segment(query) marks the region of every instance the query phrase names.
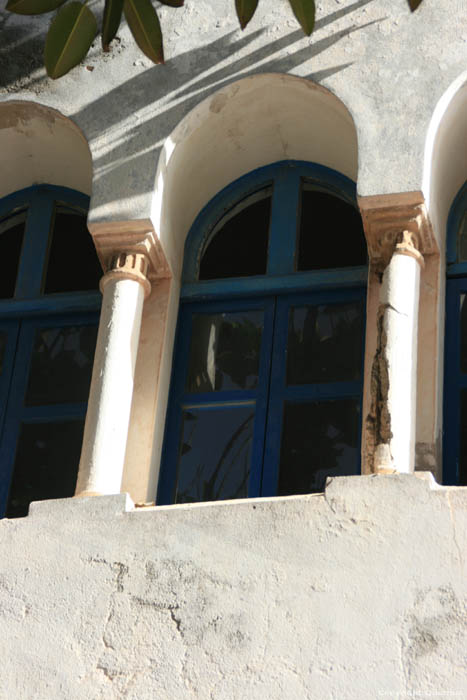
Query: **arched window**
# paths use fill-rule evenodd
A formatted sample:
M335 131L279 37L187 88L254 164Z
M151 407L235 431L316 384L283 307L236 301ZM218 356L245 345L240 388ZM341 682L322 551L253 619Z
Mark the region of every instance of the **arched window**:
M447 269L446 304L445 365L443 465L443 483L450 485L467 485L467 181L456 197L451 208L447 228Z
M328 475L357 474L360 470L360 436L367 252L361 219L355 203L355 185L344 176L321 166L297 162L283 162L257 170L227 187L200 213L187 239L178 327L158 500L162 504L305 493L322 490Z
M23 190L0 200L0 253L2 264L0 283L0 515L11 517L26 515L30 501L70 496L74 493L96 339L100 296L98 289L101 270L86 224L88 197L68 188L40 185Z

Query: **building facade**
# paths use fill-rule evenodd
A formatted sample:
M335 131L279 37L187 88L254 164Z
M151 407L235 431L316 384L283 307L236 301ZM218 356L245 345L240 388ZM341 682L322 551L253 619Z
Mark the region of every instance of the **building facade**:
M241 33L229 1L187 2L183 8L160 7L167 65L155 67L137 50L124 23L109 54L96 44L86 60L58 81L50 81L34 58L50 19L0 14L0 241L5 271L0 300L0 446L1 546L0 611L4 657L10 659L0 690L2 698L345 698L465 696L467 636L465 559L467 462L464 301L467 290L467 31L465 2L427 0L411 15L405 0L322 0L312 38L303 37L286 2L260 3L252 23Z

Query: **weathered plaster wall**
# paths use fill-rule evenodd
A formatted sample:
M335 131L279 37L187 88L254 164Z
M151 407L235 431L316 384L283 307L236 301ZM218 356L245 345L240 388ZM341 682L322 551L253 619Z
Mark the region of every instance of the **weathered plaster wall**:
M0 104L0 198L17 191L35 184L45 183L68 187L90 195L92 184L92 158L86 139L74 123L55 110L34 103L12 100L5 104Z
M332 91L347 106L356 124L359 143L359 193L368 195L421 189L425 138L432 114L441 96L465 68L466 32L465 0L426 0L412 16L405 0L322 0L318 5L318 22L312 38L303 37L286 1L262 2L246 32L239 31L231 0L187 0L184 9L160 8L165 35L166 67L154 66L136 49L125 24L111 53L102 56L97 40L88 58L67 76L55 82L46 79L40 66L43 41L50 17L26 18L0 12L2 43L0 54L0 99L31 99L56 108L74 120L89 139L94 162L93 218L119 220L144 219L150 215L154 182L160 149L180 121L205 98L238 79L260 73L289 73L311 79ZM92 2L93 9L99 10L101 3Z
M322 495L132 510L124 495L33 504L29 518L0 522L0 650L3 660L0 697L9 700L95 699L178 700L184 698L296 700L374 700L379 697L465 697L467 639L465 553L467 526L467 489L434 487L433 483L415 476L368 476L333 479Z

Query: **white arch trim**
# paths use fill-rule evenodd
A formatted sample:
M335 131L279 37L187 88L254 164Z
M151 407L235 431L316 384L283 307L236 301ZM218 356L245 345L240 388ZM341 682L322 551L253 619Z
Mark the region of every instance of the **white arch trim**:
M218 191L241 176L259 167L285 159L294 159L315 162L334 169L356 181L358 171L357 134L351 114L342 102L328 90L308 80L284 74L263 74L246 78L230 84L203 101L185 117L166 140L159 159L151 217L154 228L160 236L161 243L174 276L180 276L185 238L195 217Z
M428 129L425 148L422 188L428 211L440 249L444 251L447 219L453 199L467 178L467 69L454 81L443 95L436 106Z
M46 183L68 187L87 194L91 194L92 176L92 158L86 139L78 127L70 120L57 111L34 102L13 100L0 103L0 197L36 184Z

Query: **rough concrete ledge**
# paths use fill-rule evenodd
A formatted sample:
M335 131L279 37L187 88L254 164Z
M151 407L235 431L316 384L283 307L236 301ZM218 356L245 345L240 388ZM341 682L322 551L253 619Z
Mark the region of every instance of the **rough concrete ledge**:
M28 518L41 519L52 517L70 516L71 517L80 513L85 513L91 519L106 519L133 510L134 506L132 499L126 492L122 494L106 495L80 498L79 497L38 501L30 503Z
M340 505L346 511L357 508L360 502L368 503L379 499L383 493L388 500L404 498L414 499L420 502L426 502L432 492L442 492L446 494L458 491L465 495L467 503L467 487L440 486L429 471L412 474L370 475L362 475L328 478L324 492L312 494L277 497L243 499L160 506L149 505L137 508L128 493L79 498L45 500L31 503L28 518L45 519L67 517L85 517L91 520L106 519L126 513L173 515L186 511L235 509L280 508L289 505L295 509L300 503L307 504L313 501L323 501ZM20 518L15 522L22 522L25 518Z

